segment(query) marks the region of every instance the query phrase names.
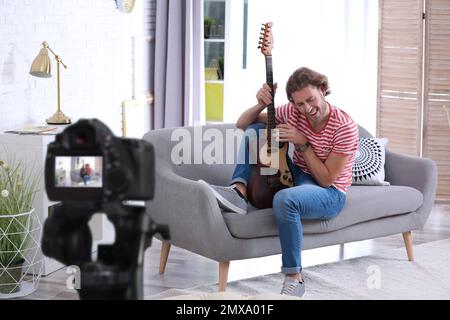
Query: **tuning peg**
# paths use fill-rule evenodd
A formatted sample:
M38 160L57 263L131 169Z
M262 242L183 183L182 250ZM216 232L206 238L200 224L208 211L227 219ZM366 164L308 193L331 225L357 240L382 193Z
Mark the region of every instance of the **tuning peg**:
M263 47L259 46L256 48L260 49Z
M261 31L264 31L265 27L261 27Z

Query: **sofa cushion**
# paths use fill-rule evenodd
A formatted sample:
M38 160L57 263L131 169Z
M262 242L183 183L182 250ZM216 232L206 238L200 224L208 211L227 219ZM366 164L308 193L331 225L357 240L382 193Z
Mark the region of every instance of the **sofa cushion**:
M391 184L385 180L385 147L389 139L369 138L360 138L359 140L358 149L355 156L355 161L352 170L352 185L376 185L385 186Z
M302 220L304 234L324 233L341 229L354 224L385 217L409 213L415 211L422 205L423 197L419 191L411 187L399 186L352 186L348 188L346 203L340 214L334 218L325 220ZM247 215L241 215L229 212L223 212L224 218L230 232L235 238L254 238L279 235L274 215L271 208L270 209L254 210L250 210Z

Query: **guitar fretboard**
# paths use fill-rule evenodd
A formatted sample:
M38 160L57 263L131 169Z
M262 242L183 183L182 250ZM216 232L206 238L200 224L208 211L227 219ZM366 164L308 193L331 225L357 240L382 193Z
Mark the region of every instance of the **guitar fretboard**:
M265 55L266 67L266 82L272 89L273 87L273 69L272 60L272 56L267 55L266 57Z
M275 96L273 88L273 75L272 56L269 55L265 56L266 64L266 82L272 90L272 102L267 108L268 121L267 126L267 141L269 148L271 145L271 140L270 138L271 134L271 130L275 128L276 127L275 118L274 97Z

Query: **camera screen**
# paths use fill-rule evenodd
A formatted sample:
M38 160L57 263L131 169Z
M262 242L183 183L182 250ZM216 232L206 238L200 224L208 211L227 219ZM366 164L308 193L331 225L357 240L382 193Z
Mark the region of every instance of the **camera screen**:
M64 188L64 187L75 188L101 188L103 181L102 175L103 171L103 157L99 156L55 156L55 187L59 187Z

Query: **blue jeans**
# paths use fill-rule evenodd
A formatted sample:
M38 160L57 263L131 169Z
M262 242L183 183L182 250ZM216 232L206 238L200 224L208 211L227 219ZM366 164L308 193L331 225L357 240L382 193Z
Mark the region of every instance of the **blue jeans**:
M86 186L87 182L91 181L92 177L88 175L86 175L82 177L83 181Z
M244 132L244 136L238 152L238 162L244 159L244 163L238 163L235 168L232 178L232 184L239 182L247 186L247 182L250 180L251 174L251 167L250 160L255 160L250 158L249 151L249 142L253 139L258 139L259 135L259 130L263 129L267 126L262 123L253 123L246 128ZM255 163L255 161L252 162Z
M341 211L345 203L346 195L335 187L333 186L326 188L319 186L312 176L304 172L289 159L289 164L294 180L294 187L281 190L275 194L273 201L273 208L278 228L282 252L282 266L281 271L286 274L289 273L298 273L302 270L301 261L302 239L302 219L329 219L337 216ZM258 134L258 130L265 128L265 124L253 124L246 128L243 141L238 152L245 154L245 164L237 164L232 177L232 183L240 182L246 184L250 180L251 170L251 164L249 163L248 146L250 135Z

